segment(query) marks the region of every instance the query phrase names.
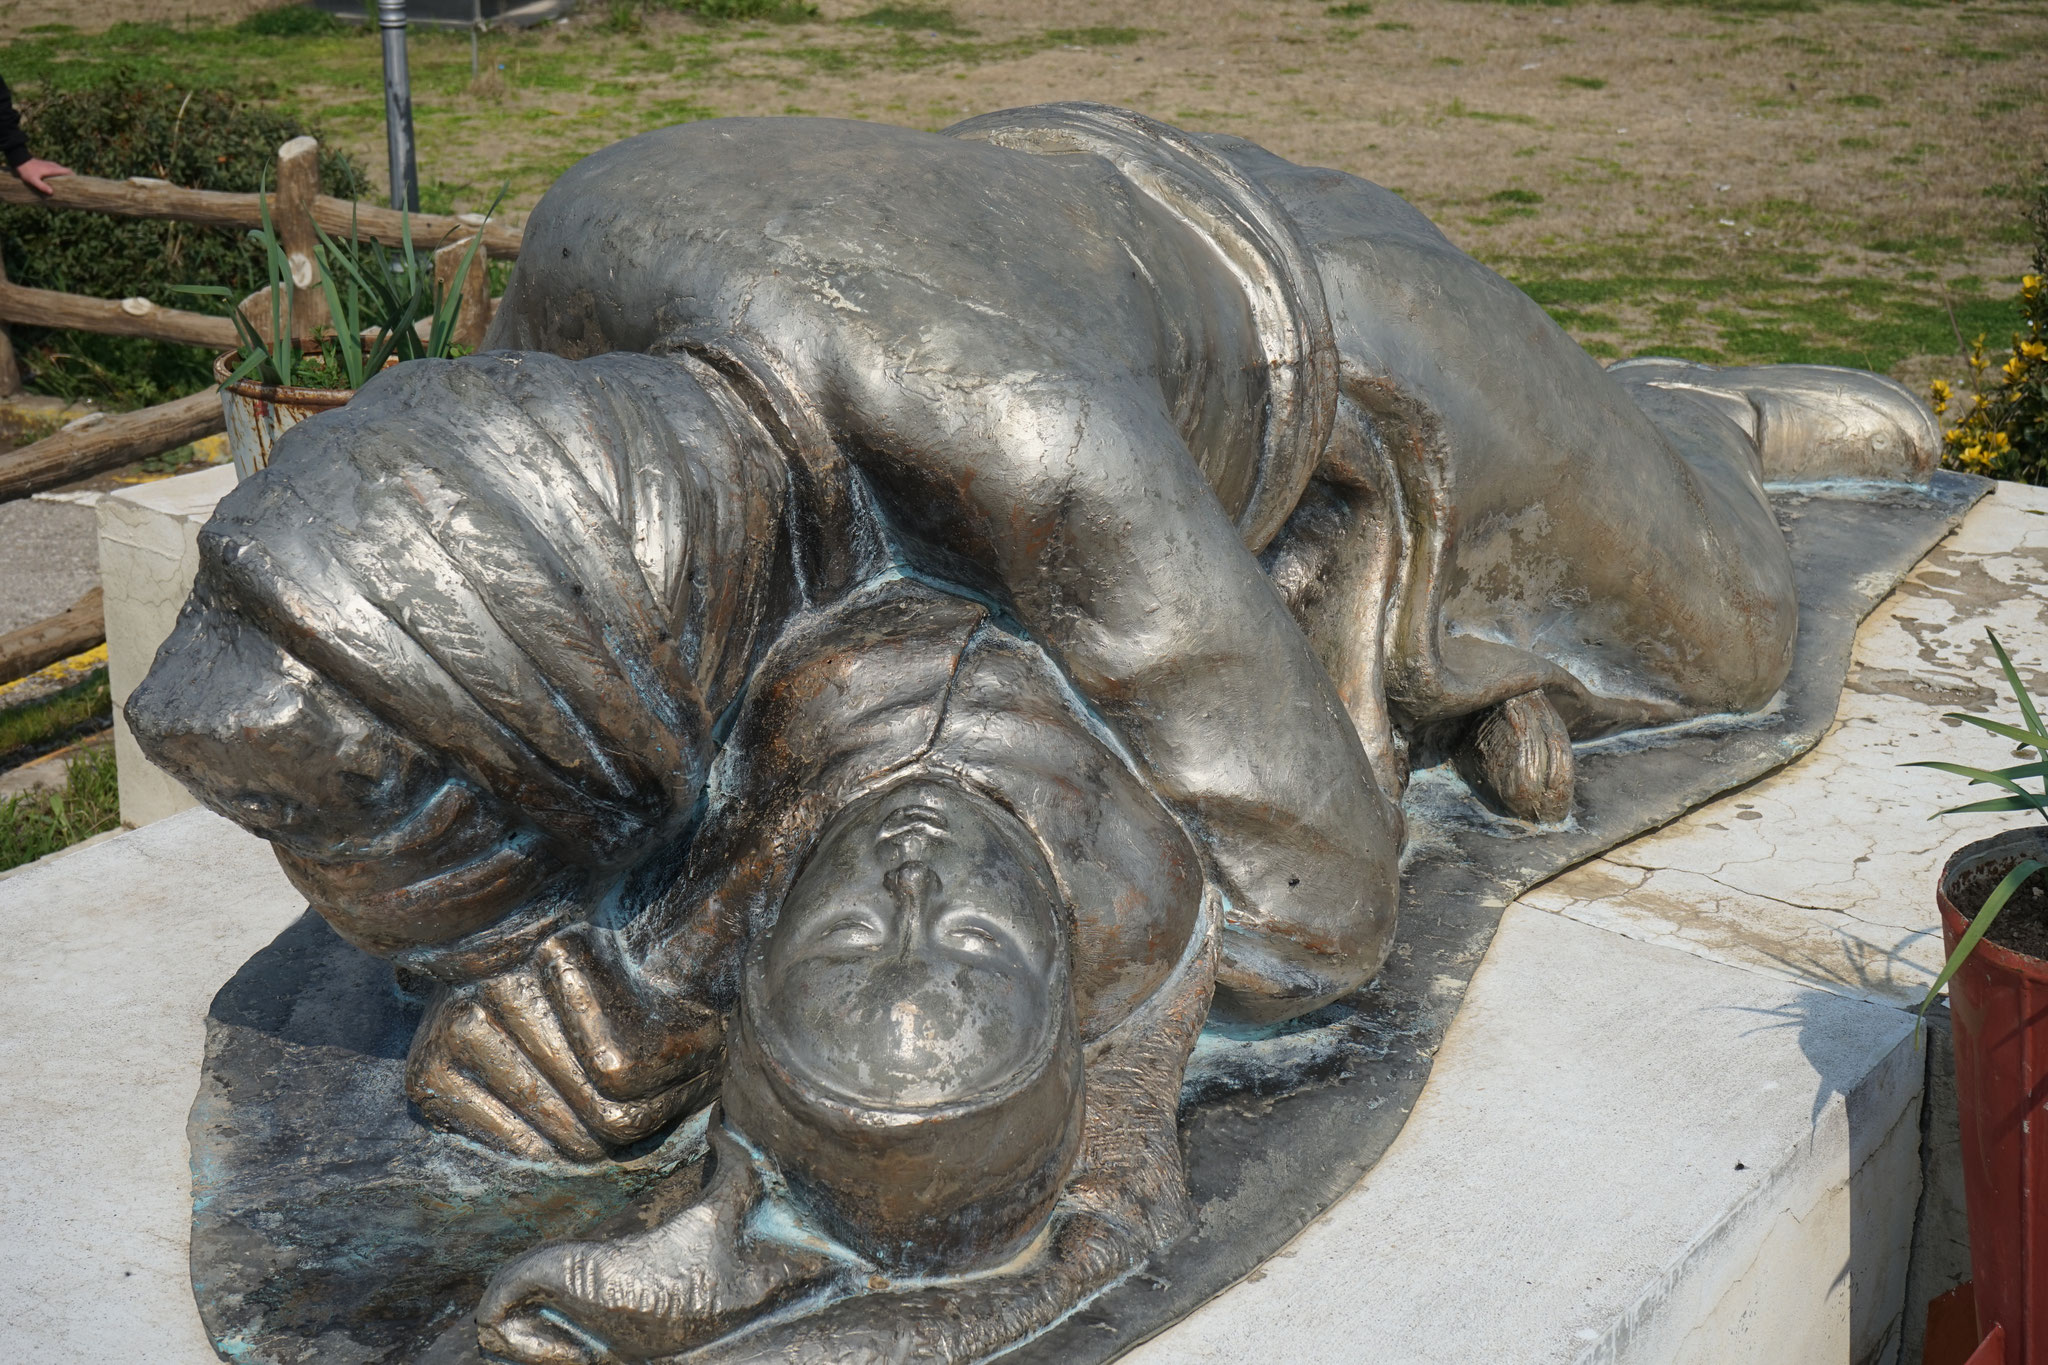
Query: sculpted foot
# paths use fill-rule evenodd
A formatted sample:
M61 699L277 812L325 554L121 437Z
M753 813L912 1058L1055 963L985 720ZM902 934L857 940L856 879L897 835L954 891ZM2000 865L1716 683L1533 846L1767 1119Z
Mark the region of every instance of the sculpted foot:
M477 1311L478 1342L486 1351L522 1365L596 1365L600 1362L637 1361L672 1354L720 1337L822 1278L833 1266L825 1257L782 1245L757 1242L746 1233L747 1217L761 1197L759 1175L715 1119L710 1134L716 1168L702 1199L648 1232L607 1242L572 1242L545 1246L507 1265L492 1281Z
M1667 358L1645 357L1613 365L1608 372L1620 379L1660 388L1690 390L1718 403L1755 441L1766 482L1857 478L1926 482L1939 460L1942 436L1934 415L1911 391L1887 377L1867 372L1820 365L1780 365L1722 368Z
M1575 788L1575 763L1568 732L1561 717L1542 691L1534 691L1506 700L1485 713L1454 756L1459 771L1481 796L1515 817L1535 823L1557 823L1570 816Z

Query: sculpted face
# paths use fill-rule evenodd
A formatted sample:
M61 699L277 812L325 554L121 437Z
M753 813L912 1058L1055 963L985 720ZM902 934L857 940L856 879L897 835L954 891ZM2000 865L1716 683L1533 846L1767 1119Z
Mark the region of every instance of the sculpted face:
M959 787L914 778L852 804L829 827L787 898L760 961L763 1039L794 1077L841 1101L894 1110L964 1102L1003 1090L1041 1067L1067 1005L1054 994L1065 989L1058 903L1043 856L1014 816Z

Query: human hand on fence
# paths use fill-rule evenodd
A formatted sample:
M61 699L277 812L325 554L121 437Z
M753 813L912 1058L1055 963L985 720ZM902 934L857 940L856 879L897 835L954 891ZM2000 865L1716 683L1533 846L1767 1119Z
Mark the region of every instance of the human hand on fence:
M31 188L44 195L49 195L54 192L48 182L49 178L73 174L70 168L46 159L33 157L13 169L17 177Z

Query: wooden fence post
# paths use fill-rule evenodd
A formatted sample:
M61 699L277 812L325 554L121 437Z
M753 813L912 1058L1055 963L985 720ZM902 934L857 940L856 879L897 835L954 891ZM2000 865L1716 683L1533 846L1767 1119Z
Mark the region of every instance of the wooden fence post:
M23 383L17 356L8 331L4 323L0 323L0 397L10 397L22 391ZM7 280L4 259L0 259L0 287L5 287Z
M277 151L275 193L271 205L272 224L290 263L293 280L300 290L309 290L319 283L313 210L319 187L318 142L309 136L298 136L284 143Z
M302 135L286 142L277 151L273 189L268 205L271 226L286 257L292 282L290 325L293 340L304 345L327 329L330 320L316 255L318 238L314 225L314 209L318 194L318 142ZM267 286L242 301L239 308L261 336L270 341L270 290Z
M469 269L458 285L455 276L473 237L464 237L437 249L434 254L435 281L444 298L450 290L459 289L462 301L457 323L451 338L454 344L474 348L480 344L490 320L490 307L486 253L481 248L476 252Z

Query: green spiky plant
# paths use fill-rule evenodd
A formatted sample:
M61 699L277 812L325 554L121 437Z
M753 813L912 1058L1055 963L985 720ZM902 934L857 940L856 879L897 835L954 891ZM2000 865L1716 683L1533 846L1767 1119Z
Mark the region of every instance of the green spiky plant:
M401 215L401 246L393 252L373 240L365 243L353 220L348 240L337 240L316 225L316 257L332 329L310 350L295 344L297 291L286 253L274 230L267 199L258 195L260 228L250 233L263 252L268 280L269 341L238 307L231 311L242 359L227 381L230 385L252 377L261 384L356 389L393 359L448 358L462 305L461 290L443 290L434 276L431 253L421 253L413 243L410 214ZM465 279L484 240L480 224L461 258L454 279ZM215 285L187 285L180 292L231 300L231 291ZM506 192L503 188L483 216L485 224L497 210ZM420 336L419 323L428 321L427 336Z
M1946 808L1935 815L1992 813L2029 810L2048 820L2048 730L2044 730L2040 712L1996 634L1987 630L1990 642L2020 709L2023 726L2016 726L1961 712L1948 712L1946 718L1969 724L2011 741L2033 754L2033 760L1995 771L1941 761L1920 761L1903 766L1930 768L1967 778L1971 785L1986 784L2004 789L2008 795ZM1990 893L1953 949L1916 1012L1921 1019L1985 936L2000 913L2028 879L2048 865L2035 859L2021 859ZM2028 779L2040 780L2040 792L2022 784Z

